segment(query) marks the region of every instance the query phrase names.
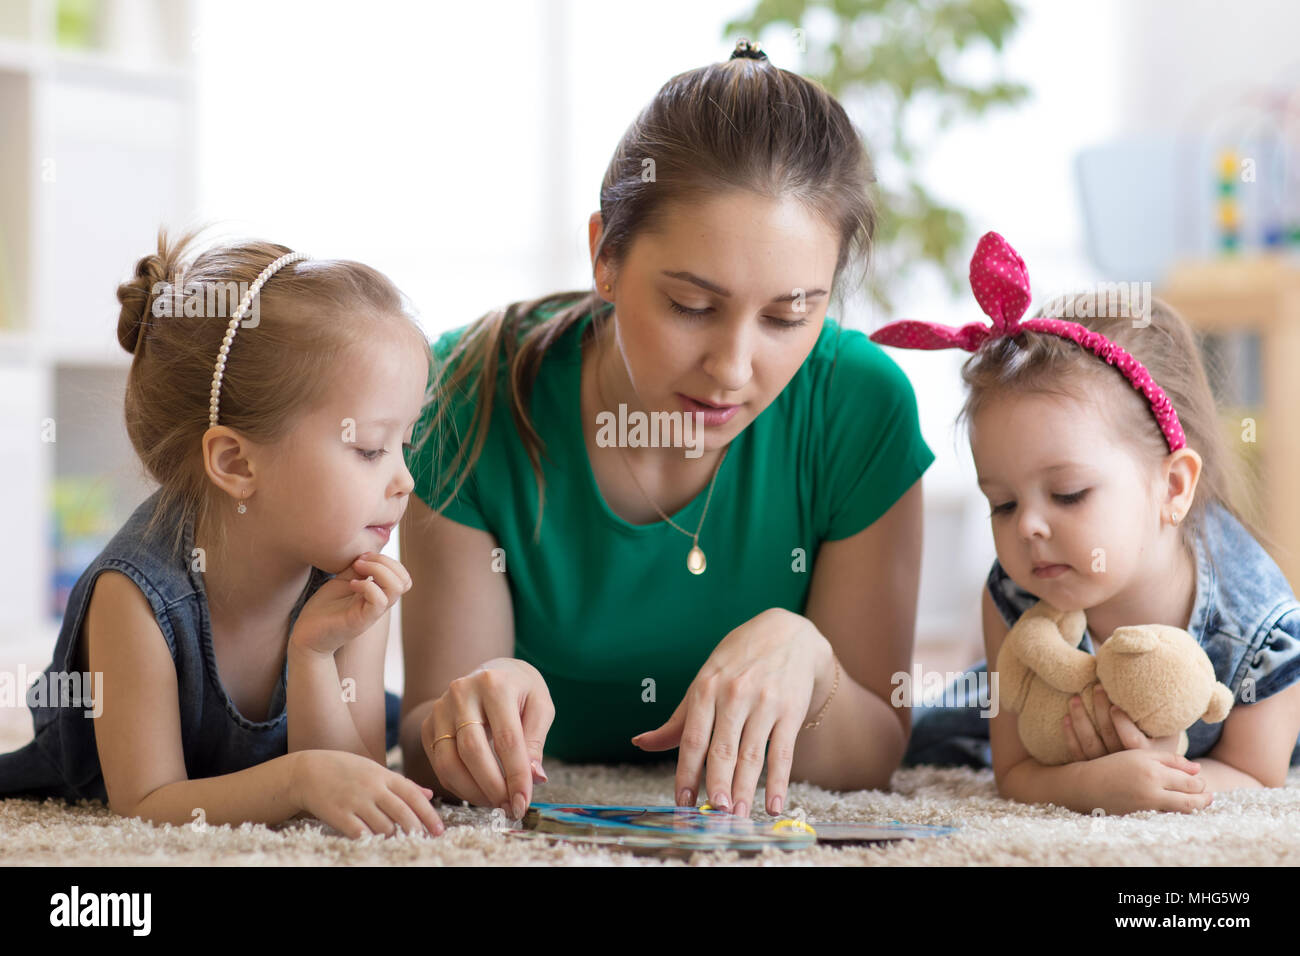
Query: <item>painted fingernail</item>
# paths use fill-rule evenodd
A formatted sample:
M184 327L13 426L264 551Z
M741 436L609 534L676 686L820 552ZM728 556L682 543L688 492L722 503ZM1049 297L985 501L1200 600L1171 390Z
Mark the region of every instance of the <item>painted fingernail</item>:
M773 801L773 806L772 815L777 815L781 813L783 803L782 798L778 796Z
M682 788L677 795L677 805L682 806L687 806L693 803L691 790L688 788Z
M713 806L723 811L730 811L731 807L728 797L724 792L718 791L711 800Z

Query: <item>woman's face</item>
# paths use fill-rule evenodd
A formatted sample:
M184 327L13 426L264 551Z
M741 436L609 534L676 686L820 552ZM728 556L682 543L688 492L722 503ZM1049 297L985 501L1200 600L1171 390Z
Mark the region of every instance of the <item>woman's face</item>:
M596 274L598 292L614 304L615 340L637 397L646 411L696 412L700 403L736 407L719 422L704 421L704 450L722 448L750 424L785 387L815 345L823 324L839 248L838 234L826 223L795 200L772 200L749 192L733 191L702 202L674 205L663 218L660 230L636 236L615 273L598 262ZM599 237L600 213L592 215L592 252Z

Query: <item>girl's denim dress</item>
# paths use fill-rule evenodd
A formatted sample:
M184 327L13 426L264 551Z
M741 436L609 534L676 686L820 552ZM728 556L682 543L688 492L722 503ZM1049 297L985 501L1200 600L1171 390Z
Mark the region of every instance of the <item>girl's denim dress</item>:
M223 687L216 666L202 571L192 570L193 522L186 522L182 553L170 553L176 522L164 521L146 536L146 525L161 499L158 491L144 501L80 577L70 595L51 664L26 693L36 738L20 750L0 755L0 797L23 796L108 800L95 741L92 696L101 693L97 682L75 672L75 649L97 576L105 570L119 571L133 580L148 600L175 664L183 752L188 778L197 779L237 772L287 753L287 660L271 699L268 719L254 722L241 715ZM386 746L390 749L397 744L399 697L386 693ZM291 627L308 598L332 575L313 567L308 583L291 614Z
M1263 700L1300 680L1300 605L1278 566L1254 538L1228 511L1216 503L1207 510L1205 525L1196 539L1197 595L1187 631L1196 638L1212 662L1217 680L1232 689L1235 707ZM942 702L917 707L913 715L913 729L903 765L929 764L992 767L987 712L987 661L981 661L946 687ZM995 559L986 584L992 599L1009 628L1039 599L1014 583ZM1198 721L1189 728L1187 757L1194 759L1208 754L1219 740L1225 724ZM1090 634L1085 630L1079 648L1095 653ZM1290 765L1300 765L1300 738L1291 754Z

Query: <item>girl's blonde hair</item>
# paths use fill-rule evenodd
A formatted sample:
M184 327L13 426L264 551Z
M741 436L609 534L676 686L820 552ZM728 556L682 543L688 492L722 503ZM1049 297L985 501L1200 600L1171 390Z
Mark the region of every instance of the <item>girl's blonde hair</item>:
M174 557L181 552L185 522L192 520L219 535L222 523L210 520L215 508L232 506L208 479L200 451L207 428L214 365L232 313L243 292L272 261L293 250L263 240L217 245L196 253L197 229L172 242L161 228L156 251L137 260L133 278L119 285L118 342L132 357L124 400L127 434L148 475L160 485L161 499L147 527L151 532L169 515L179 515L172 543ZM242 326L232 346L221 384L219 422L258 444L272 444L286 436L300 416L318 405L333 384L338 360L356 347L386 332L421 348L433 369L426 337L407 309L406 300L389 279L370 267L348 260L306 260L283 266L257 293L257 324ZM202 542L208 552L221 552L224 539ZM158 302L162 295L172 296L172 302Z
M1034 316L1074 321L1118 344L1142 363L1167 395L1182 425L1188 447L1200 454L1203 464L1190 512L1180 526L1184 544L1195 554L1194 542L1212 502L1222 506L1262 543L1273 545L1247 517L1244 463L1227 444L1203 356L1202 339L1170 305L1151 297L1148 314L1140 318L1139 303L1131 302L1122 283L1113 296L1102 298L1091 292L1062 297L1045 304ZM1169 454L1169 447L1145 397L1118 370L1072 341L1049 333L1022 331L1017 336L990 339L964 363L961 374L968 393L957 420L968 425L989 400L1011 393L1035 393L1092 403L1106 416L1113 431L1149 469Z
M603 228L596 254L616 270L637 236L656 230L677 205L700 201L730 190L747 190L775 199L789 197L805 204L834 229L840 240L835 279L851 260L866 266L877 221L873 167L864 143L841 105L819 84L758 59L740 57L682 73L670 79L626 130L606 170L599 199ZM462 334L439 370L440 394L449 397L476 392L473 417L452 461L435 478L435 498L460 474L437 510L442 511L456 494L480 455L491 421L495 386L504 366L512 417L534 472L539 498L536 534L540 531L545 492L540 461L545 449L529 415L530 394L546 350L588 314L593 318L588 338L597 337L613 308L593 290L558 293L510 305L479 318ZM431 430L442 434L452 410L439 407ZM539 320L537 312L552 313Z

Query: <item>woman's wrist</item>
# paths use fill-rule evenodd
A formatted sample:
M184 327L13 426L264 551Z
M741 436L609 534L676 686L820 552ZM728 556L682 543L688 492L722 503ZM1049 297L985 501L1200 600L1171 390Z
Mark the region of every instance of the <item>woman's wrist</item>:
M838 691L842 677L840 664L830 643L812 623L804 618L813 641L817 656L816 674L807 712L806 712L802 729L814 729L821 723Z

